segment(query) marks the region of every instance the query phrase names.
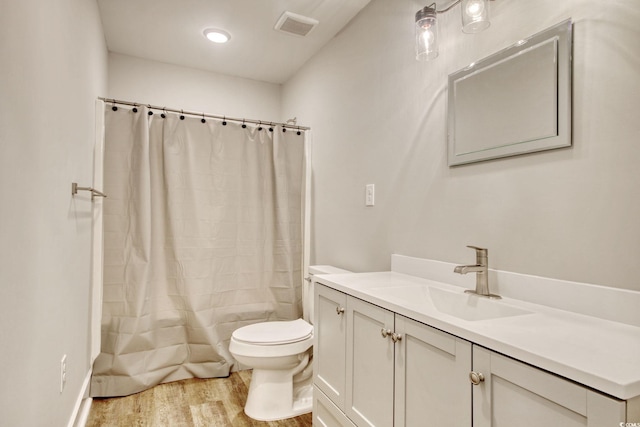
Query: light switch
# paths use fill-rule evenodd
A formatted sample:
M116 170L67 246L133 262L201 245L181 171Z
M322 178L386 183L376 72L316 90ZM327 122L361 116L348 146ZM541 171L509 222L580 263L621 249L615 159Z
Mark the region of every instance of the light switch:
M374 184L367 184L366 187L365 206L374 206L375 187Z

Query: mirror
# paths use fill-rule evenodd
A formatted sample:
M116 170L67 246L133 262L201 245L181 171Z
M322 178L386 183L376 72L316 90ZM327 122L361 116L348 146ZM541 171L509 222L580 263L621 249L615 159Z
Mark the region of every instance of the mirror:
M571 146L571 20L567 20L450 75L448 81L448 165L452 166L538 151Z

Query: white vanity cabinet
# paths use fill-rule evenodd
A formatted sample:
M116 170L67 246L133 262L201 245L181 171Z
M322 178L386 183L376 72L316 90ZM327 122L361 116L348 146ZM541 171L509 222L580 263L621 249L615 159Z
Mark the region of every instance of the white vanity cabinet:
M478 346L473 346L473 372L477 373L476 380L483 379L478 385L473 387L473 427L508 426L530 427L549 426L576 427L580 426L594 427L617 426L624 424L626 420L626 402L602 394L570 381Z
M388 427L395 426L438 427L471 425L471 392L468 377L471 367L471 343L379 307L318 284L316 288L316 314L315 323L316 345L314 349L314 382L316 389L314 396L314 426L348 426L354 424L359 427ZM461 407L469 408L465 412Z
M316 303L314 361L314 427L437 427L456 426L491 427L496 426L605 427L640 422L640 397L628 401L620 400L564 378L498 353L380 306L317 283L315 299Z

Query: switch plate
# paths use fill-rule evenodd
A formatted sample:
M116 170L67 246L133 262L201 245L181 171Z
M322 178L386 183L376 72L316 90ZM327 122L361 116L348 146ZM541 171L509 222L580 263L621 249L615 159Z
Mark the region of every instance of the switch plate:
M66 382L66 364L67 354L63 355L60 364L60 393L62 393Z
M365 206L374 206L375 200L375 188L374 184L368 184L366 185L365 194Z

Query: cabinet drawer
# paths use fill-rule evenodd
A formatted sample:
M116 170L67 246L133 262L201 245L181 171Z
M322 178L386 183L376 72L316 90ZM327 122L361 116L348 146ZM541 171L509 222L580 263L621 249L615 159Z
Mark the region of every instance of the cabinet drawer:
M324 393L315 387L314 392L313 415L313 427L356 427L326 396Z

